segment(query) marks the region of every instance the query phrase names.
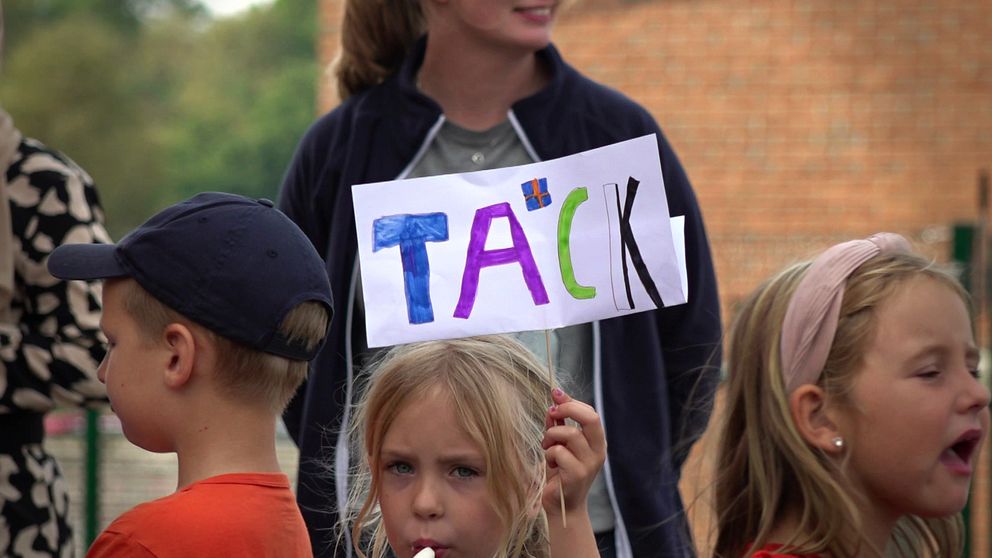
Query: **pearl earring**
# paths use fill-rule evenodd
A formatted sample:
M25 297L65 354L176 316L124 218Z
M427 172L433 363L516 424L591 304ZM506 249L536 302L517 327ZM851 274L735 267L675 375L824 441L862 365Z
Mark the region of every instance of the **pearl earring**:
M842 437L836 436L838 437L834 437L831 441L833 445L836 449L843 449L844 445L844 441Z

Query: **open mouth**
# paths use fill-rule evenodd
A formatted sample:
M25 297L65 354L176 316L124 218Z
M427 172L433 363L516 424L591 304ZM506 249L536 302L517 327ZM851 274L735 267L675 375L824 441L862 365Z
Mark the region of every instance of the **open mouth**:
M963 434L949 447L941 454L941 461L954 471L963 474L972 474L971 460L981 439L981 432L978 430L969 430Z

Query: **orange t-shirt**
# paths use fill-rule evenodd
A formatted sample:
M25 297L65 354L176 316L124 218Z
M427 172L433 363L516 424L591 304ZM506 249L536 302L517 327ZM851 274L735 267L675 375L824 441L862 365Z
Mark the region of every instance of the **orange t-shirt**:
M139 505L119 517L103 531L88 551L87 558L122 557L187 558L192 557L313 558L307 530L286 476L280 473L237 473L214 476L192 484L169 496Z

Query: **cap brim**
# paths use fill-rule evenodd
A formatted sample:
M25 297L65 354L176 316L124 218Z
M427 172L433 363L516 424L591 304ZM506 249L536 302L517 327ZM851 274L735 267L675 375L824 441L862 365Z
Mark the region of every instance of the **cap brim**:
M105 244L68 244L60 246L50 255L47 265L50 274L59 279L84 280L104 279L129 275L128 271L122 266L117 257L115 245Z

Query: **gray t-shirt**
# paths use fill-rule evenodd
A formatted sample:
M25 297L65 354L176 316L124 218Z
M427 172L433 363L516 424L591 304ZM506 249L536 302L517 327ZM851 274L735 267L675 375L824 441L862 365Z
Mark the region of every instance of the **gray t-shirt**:
M536 162L529 155L510 122L506 121L480 133L463 128L446 120L421 159L417 162L408 177L412 178L499 168ZM550 335L551 352L556 375L564 390L574 398L592 404L593 400L593 352L592 327L589 323L551 330ZM590 489L588 504L592 527L596 533L614 529L615 521L602 471L597 477ZM547 344L544 331L519 332L515 336L535 354L541 362L547 362Z

